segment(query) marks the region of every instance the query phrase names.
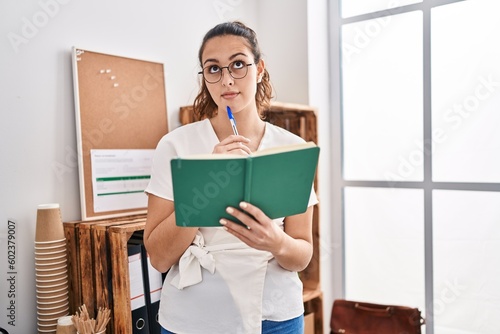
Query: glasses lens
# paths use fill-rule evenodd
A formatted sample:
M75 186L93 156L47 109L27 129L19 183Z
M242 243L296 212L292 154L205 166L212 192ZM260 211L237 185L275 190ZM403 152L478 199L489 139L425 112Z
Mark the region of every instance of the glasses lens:
M245 77L248 71L248 67L247 64L241 61L235 61L229 65L230 72L231 76L235 79L240 79Z
M213 66L208 66L203 69L203 75L206 81L210 83L214 83L219 81L221 79L221 75L222 71L221 68L215 65L211 65Z

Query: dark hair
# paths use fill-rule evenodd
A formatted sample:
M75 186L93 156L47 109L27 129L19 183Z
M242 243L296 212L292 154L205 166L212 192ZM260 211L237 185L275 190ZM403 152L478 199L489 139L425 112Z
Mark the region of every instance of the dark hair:
M256 34L253 30L242 23L238 21L233 21L219 24L207 32L203 39L198 55L200 66L202 66L202 55L207 41L215 37L230 35L243 37L247 42L251 50L254 57L254 62L258 63L262 57ZM194 113L198 120L206 117L210 118L217 114L217 106L213 100L207 88L205 81L201 75L200 90L194 101ZM262 118L263 112L269 108L272 95L272 88L268 71L265 69L261 81L257 85L257 92L255 98L258 111Z

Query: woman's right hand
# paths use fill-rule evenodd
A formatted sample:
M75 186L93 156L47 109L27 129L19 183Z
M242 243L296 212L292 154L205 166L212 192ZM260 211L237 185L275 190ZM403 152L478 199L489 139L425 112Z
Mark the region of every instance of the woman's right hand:
M251 140L241 135L230 135L216 145L212 153L217 154L225 153L226 154L230 154L247 155L251 154L251 150L247 145Z

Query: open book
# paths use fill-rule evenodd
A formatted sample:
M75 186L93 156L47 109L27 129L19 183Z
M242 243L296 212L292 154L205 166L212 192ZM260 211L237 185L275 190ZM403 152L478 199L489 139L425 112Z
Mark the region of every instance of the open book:
M221 226L219 222L220 218L227 218L231 220L237 220L225 212L228 206L239 207L240 201L246 201L258 207L268 216L272 219L289 216L305 212L307 209L319 157L319 147L312 142L276 147L259 151L249 156L222 154L195 155L172 158L171 164L176 222L178 226L196 227Z

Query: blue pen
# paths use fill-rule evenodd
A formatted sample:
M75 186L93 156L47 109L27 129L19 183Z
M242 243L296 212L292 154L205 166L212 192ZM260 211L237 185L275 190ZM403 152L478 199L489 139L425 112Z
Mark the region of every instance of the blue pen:
M227 106L227 111L228 117L231 123L233 130L233 131L235 135L239 135L236 127L236 123L230 108L231 107Z

